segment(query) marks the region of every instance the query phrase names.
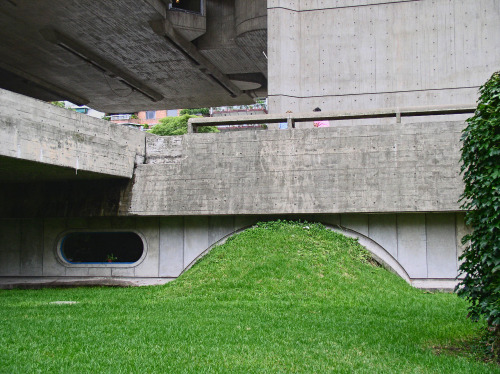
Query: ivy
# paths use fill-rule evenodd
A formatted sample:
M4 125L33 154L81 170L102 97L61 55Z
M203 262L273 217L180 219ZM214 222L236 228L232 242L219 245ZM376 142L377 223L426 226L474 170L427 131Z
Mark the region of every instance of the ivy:
M467 120L467 126L462 133L462 163L461 170L465 187L461 197L462 209L466 210L466 224L472 228L472 232L464 237L461 242L467 247L460 258L463 261L459 269L459 275L464 277L455 290L458 295L470 300L469 315L475 322L484 317L488 324L489 353L498 359L500 352L500 72L496 72L479 90L480 96L474 116Z

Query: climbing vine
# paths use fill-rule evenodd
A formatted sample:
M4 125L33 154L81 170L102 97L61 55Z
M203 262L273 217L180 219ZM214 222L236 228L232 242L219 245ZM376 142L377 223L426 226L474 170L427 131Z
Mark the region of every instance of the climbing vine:
M462 172L465 188L461 198L462 208L466 210L466 222L473 230L462 239L462 243L468 245L460 259L463 261L459 269L460 275L464 277L456 289L457 294L470 301L469 316L476 321L483 317L488 321L487 348L490 354L498 359L500 352L500 72L496 72L480 89L480 96L474 116L467 120L468 124L462 134Z

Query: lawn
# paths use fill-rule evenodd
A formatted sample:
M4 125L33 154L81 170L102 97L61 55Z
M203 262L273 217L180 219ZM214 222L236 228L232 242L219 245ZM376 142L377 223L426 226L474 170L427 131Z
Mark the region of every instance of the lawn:
M412 288L397 276L370 263L368 253L354 241L315 224L275 222L262 224L233 237L222 246L218 247L177 280L164 286L132 288L86 288L0 291L0 373L326 373L500 373L499 367L457 355L436 354L432 346L446 346L473 337L479 327L466 320L466 303L452 294L426 292ZM74 304L53 304L57 301L74 301Z

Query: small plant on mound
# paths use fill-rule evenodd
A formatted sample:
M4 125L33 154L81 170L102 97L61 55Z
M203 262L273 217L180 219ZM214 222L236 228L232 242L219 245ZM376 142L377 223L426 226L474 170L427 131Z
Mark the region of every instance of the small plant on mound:
M475 115L467 120L468 125L462 135L462 170L465 189L461 198L463 202L462 208L466 210L466 223L472 227L473 232L463 238L462 243L468 245L461 258L460 274L465 277L456 289L457 294L470 301L469 315L472 320L477 321L483 316L487 321L488 327L485 342L489 355L499 360L500 356L500 72L496 72L480 89L480 96Z

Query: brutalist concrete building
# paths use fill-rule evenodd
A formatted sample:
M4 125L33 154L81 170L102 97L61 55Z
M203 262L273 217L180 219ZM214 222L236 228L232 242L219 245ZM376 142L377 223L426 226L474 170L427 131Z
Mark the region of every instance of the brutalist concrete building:
M384 264L416 287L453 288L462 246L460 239L467 231L458 201L463 188L460 175L460 134L476 103L478 87L500 68L500 0L429 0L179 0L117 0L102 2L86 0L10 0L0 3L0 196L0 284L7 285L40 282L126 282L151 285L175 278L215 244L259 220L279 218L302 219L321 222L358 239ZM250 104L260 97L268 97L270 114L246 120L270 124L268 130L231 132L159 137L53 106L46 101L67 100L108 113ZM328 120L330 127L312 127L317 119ZM277 122L289 122L288 129L278 129ZM194 127L208 123L193 121Z

